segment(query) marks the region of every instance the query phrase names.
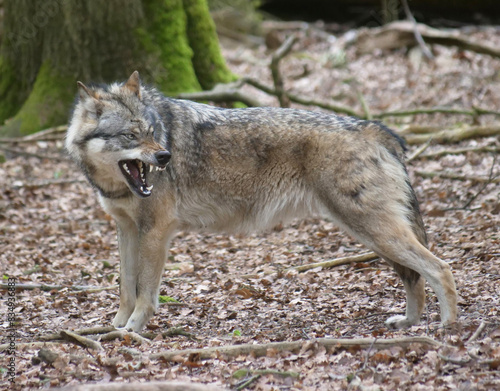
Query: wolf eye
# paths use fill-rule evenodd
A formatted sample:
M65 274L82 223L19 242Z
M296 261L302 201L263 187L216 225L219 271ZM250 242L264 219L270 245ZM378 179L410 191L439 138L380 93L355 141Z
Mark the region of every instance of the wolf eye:
M128 133L123 135L125 136L125 137L130 140L136 140L137 138L138 137L134 134L132 133Z

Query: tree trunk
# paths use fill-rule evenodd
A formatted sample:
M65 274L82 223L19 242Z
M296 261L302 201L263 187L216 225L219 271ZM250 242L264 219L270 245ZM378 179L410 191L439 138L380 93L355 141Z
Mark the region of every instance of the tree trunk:
M5 0L4 32L0 56L0 124L5 123L0 129L0 135L14 136L28 134L47 127L65 123L76 91L76 80L99 82L108 82L125 79L137 68L146 83L154 84L167 94L174 94L212 88L216 83L229 81L234 77L228 69L221 55L215 29L205 0L47 0L42 2L35 0Z

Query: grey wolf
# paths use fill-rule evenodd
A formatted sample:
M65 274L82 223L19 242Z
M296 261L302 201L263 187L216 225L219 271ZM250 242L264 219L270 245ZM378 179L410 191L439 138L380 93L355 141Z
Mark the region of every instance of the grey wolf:
M390 316L386 323L390 328L402 328L418 323L425 304L424 279L433 287L440 305L442 322L446 325L455 323L457 315L457 293L449 265L429 252L419 207L404 164L404 143L397 135L380 123L296 109L264 108L224 109L188 101L167 98L154 88L142 85L135 71L126 82L102 86L86 86L79 82L79 93L66 138L66 149L96 190L103 208L116 220L121 261L120 282L120 306L112 325L138 331L142 329L153 315L157 305L159 287L170 240L178 230L245 232L266 229L292 218L316 215L331 220L388 262L402 279L407 297L406 314Z

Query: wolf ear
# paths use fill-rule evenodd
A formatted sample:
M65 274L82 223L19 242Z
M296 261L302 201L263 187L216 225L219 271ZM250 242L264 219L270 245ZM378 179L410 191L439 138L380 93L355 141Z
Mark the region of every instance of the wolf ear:
M135 94L139 99L141 99L140 88L140 80L138 71L137 70L132 73L132 74L124 85L123 87L127 89L131 92Z
M78 85L80 101L82 102L86 110L96 115L97 118L101 116L103 108L103 104L96 98L94 93L80 81L78 81L77 84Z

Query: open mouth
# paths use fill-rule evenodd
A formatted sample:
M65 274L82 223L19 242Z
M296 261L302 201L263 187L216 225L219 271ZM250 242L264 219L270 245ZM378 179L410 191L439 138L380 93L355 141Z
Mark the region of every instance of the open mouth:
M153 185L148 185L147 180L147 173L152 172L154 169L162 171L165 170L165 167L160 167L145 163L140 160L123 160L118 163L121 170L124 176L132 189L141 197L149 197L152 193Z

